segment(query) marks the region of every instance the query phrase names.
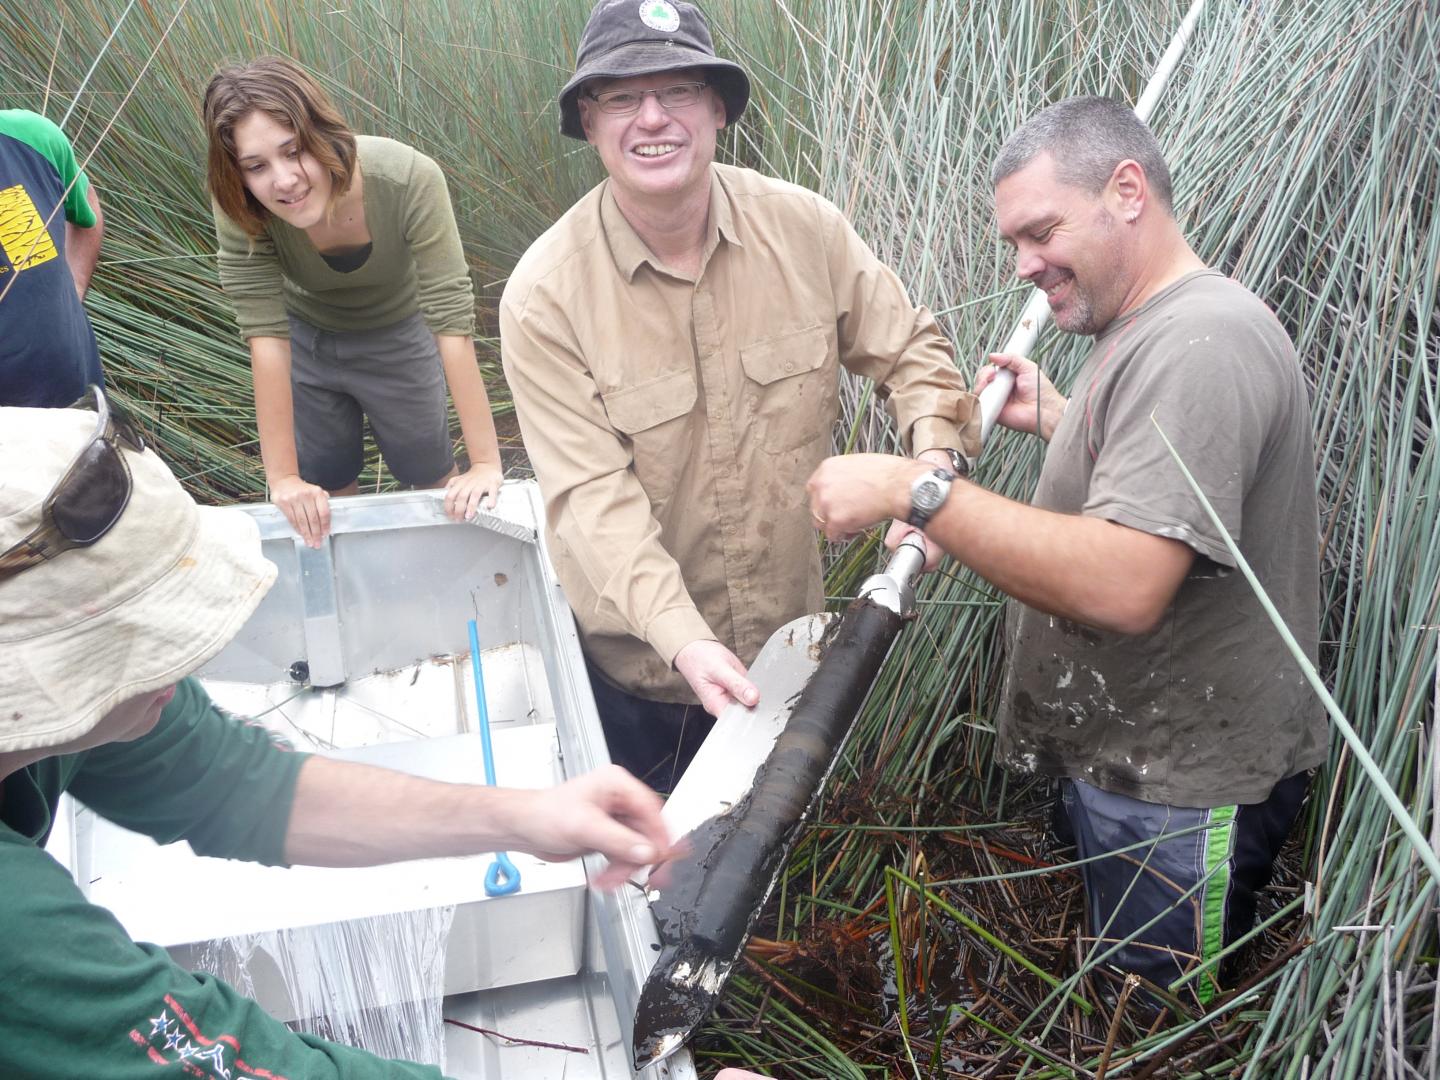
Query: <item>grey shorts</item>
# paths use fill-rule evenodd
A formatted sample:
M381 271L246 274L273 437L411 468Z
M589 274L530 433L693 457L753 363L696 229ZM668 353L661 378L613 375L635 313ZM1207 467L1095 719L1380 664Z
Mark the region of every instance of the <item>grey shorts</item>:
M291 373L295 437L301 478L332 491L352 484L363 468L363 424L367 418L386 465L402 485L427 486L446 476L454 464L447 424L446 389L441 359L433 336L418 313L389 326L365 331L324 331L290 315Z

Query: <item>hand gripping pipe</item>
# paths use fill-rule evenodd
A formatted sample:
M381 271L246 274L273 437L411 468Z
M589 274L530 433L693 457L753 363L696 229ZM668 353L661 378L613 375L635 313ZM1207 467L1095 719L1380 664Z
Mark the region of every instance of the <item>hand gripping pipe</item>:
M789 856L798 833L839 756L873 681L913 606L913 582L923 565L925 553L920 537L914 533L901 543L883 572L866 580L859 595L824 640L824 654L747 796L724 813L701 824L687 838L691 852L670 865L671 883L652 903L662 948L640 997L635 1020L634 1053L637 1070L672 1054L709 1014Z

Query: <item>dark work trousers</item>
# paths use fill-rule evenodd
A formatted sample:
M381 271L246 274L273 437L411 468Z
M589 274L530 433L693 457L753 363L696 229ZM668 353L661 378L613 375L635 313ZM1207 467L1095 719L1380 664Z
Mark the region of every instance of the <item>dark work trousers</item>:
M612 762L623 767L658 792L668 794L683 774L711 729L715 720L700 706L653 701L633 695L609 682L595 667L587 661L590 681Z
M1257 893L1269 883L1274 861L1301 808L1309 782L1308 772L1281 780L1263 803L1199 809L1155 804L1101 790L1080 780L1062 781L1061 800L1081 860L1132 848L1082 865L1090 933L1098 940L1092 955L1101 956L1126 938L1134 938L1109 955L1106 962L1164 988L1216 955L1254 926ZM1220 973L1213 967L1177 990L1183 1000L1205 1005L1219 990Z

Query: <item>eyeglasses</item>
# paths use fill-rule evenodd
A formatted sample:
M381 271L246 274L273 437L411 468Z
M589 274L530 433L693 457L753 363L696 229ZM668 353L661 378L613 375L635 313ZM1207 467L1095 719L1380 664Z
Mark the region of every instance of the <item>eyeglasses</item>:
M619 90L588 94L602 112L613 115L625 115L638 112L646 95L653 94L661 106L668 110L680 109L697 104L707 84L703 82L685 82L647 90Z
M4 580L65 551L94 544L113 528L128 505L133 485L129 467L116 443L121 443L137 453L145 449L144 439L118 410L112 412L100 387L92 385L73 408L95 407L98 422L94 433L47 495L42 507L40 524L16 544L0 554L0 580Z

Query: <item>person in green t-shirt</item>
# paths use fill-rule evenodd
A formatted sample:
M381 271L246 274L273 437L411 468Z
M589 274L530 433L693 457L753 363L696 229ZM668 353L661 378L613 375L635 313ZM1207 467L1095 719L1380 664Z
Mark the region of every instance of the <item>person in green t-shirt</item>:
M329 529L329 495L353 495L363 463L363 423L368 423L392 475L408 486L446 488L445 509L458 520L494 504L502 472L494 423L475 354L473 290L443 173L433 160L401 142L352 133L326 94L302 68L283 58L264 57L219 70L207 85L202 106L208 137L207 185L213 200L221 279L251 353L261 451L271 497L307 543L317 547ZM452 457L445 402L448 382L469 457L469 469L459 473Z
M190 674L226 646L276 579L251 518L236 510L198 507L95 388L95 411L0 407L0 769L0 1076L44 1080L146 1080L166 1065L178 1076L438 1080L434 1067L383 1059L288 1028L219 980L176 967L163 948L135 943L111 913L87 900L67 870L44 850L60 795L69 790L93 811L164 843L185 839L200 854L278 864L349 866L509 849L561 860L597 849L612 860L594 884L611 888L670 853L657 795L612 765L547 790L525 791L439 783L386 770L289 751L258 727L221 714Z

